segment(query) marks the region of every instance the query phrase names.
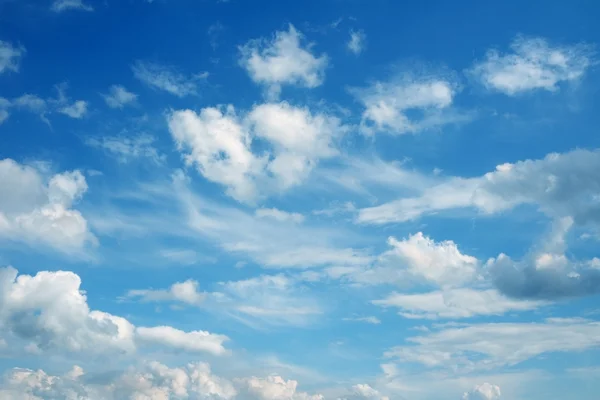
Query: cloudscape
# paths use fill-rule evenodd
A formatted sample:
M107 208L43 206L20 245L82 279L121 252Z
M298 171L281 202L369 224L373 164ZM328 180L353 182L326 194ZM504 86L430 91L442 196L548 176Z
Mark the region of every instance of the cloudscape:
M600 4L587 1L543 1L243 0L0 0L0 399L15 400L597 400L600 387L600 63Z

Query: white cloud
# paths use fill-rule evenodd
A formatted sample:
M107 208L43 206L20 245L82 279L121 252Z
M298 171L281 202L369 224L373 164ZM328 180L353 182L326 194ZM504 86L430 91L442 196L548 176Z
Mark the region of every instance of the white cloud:
M365 399L378 400L389 400L389 397L383 395L377 390L367 384L357 384L352 387L352 394L349 396L345 396L343 400L361 400Z
M493 214L508 210L523 204L537 205L541 211L554 218L573 216L576 223L592 222L598 219L596 200L600 194L600 177L596 172L600 167L600 150L587 150L579 149L564 153L550 153L544 159L522 161L498 165L495 170L482 176L470 178L452 177L423 190L419 196L402 198L378 206L361 209L357 218L359 222L378 224L411 220L440 211L462 208L473 208L485 214Z
M580 352L600 346L600 323L581 319L553 319L542 323L504 323L470 324L457 327L446 327L421 336L407 338L407 345L394 348L387 352L385 356L397 359L404 363L417 363L434 368L446 368L456 371L469 371L477 369L489 369L515 365L536 357L551 353Z
M26 51L24 47L20 46L16 47L10 42L0 40L0 75L6 71L18 72L19 70L21 58L22 58Z
M469 392L463 394L463 400L501 400L501 391L499 386L493 385L488 383L484 383L481 385L479 385Z
M165 91L178 97L184 97L197 94L197 83L207 75L201 74L190 76L186 76L172 67L162 65L155 63L139 61L132 66L132 70L136 78L142 82L153 88Z
M444 318L449 319L466 318L483 315L501 315L511 311L518 311L533 310L548 303L540 301L523 301L509 299L494 289L480 290L465 288L445 290L425 293L409 294L392 293L383 299L373 301L373 304L385 307L394 307L400 309L399 314L406 318L418 319L422 318L431 319Z
M140 289L128 291L126 298L138 298L142 301L149 302L178 301L190 305L198 306L205 300L205 293L198 292L198 282L194 280L187 280L187 281L175 283L167 290Z
M451 123L457 123L469 119L467 115L460 114L451 107L455 96L459 88L451 79L440 76L419 76L404 75L387 82L376 82L365 88L353 88L352 92L364 106L361 123L362 133L371 134L378 132L385 132L395 134L416 133Z
M261 378L253 377L240 380L240 384L245 384L245 388L251 400L322 400L324 399L322 395L310 395L304 392L297 392L298 382L294 380L288 380L276 375L272 375L265 378Z
M369 316L365 317L361 317L343 318L344 321L349 321L362 322L370 324L377 325L381 324L381 320L378 318L374 316Z
M393 248L382 255L382 262L389 263L399 263L405 265L408 272L415 277L439 286L448 287L462 285L474 279L479 262L476 258L468 255L462 254L455 243L450 240L437 243L419 231L418 233L410 236L406 239L400 241L392 237L388 238L388 244Z
M55 0L51 6L51 10L55 12L62 12L70 10L76 10L87 11L89 12L94 10L92 6L84 3L83 0Z
M57 111L68 116L75 119L79 119L83 118L88 111L88 102L81 100L79 100L70 105L66 105Z
M0 160L0 187L4 193L0 201L0 239L25 242L31 244L41 243L59 250L71 253L81 251L88 244L94 244L96 240L88 228L87 221L80 212L72 208L73 204L77 202L87 190L87 184L84 176L78 171L66 172L49 177L32 167L21 165L10 159Z
M301 43L303 36L290 24L288 30L276 32L275 36L271 41L264 39L252 40L240 48L241 57L240 63L247 71L254 82L267 86L271 96L277 97L283 85L295 85L308 88L313 88L322 84L328 63L328 59L326 55L317 56L310 52L312 44L303 47Z
M297 223L301 223L304 221L304 217L301 213L283 211L275 208L263 208L255 210L255 215L260 218L269 218L277 221L284 222L290 221Z
M124 86L120 85L112 85L109 89L109 93L102 95L107 105L111 108L116 108L121 109L128 105L135 104L139 95L128 91Z
M366 46L366 34L362 31L350 31L350 38L347 44L349 50L356 55L358 55L364 51Z
M157 164L164 162L165 156L159 153L157 149L153 145L156 140L153 136L146 134L140 134L135 136L105 136L98 138L92 138L86 139L85 143L90 146L102 149L117 159L120 163L127 163L137 159L144 158L149 160Z
M496 50L488 51L485 60L473 66L469 73L475 76L488 89L498 91L511 96L525 92L540 89L551 91L557 91L560 83L579 79L594 62L590 48L586 45L564 46L552 46L545 39L535 38L517 37L511 45L513 53L502 55Z
M0 269L0 327L0 334L10 343L16 340L25 341L30 349L38 351L82 352L89 353L122 352L133 353L140 344L160 345L167 348L192 352L206 352L216 355L228 354L227 350L223 347L223 343L229 339L225 336L202 331L185 332L168 326L148 327L136 327L125 319L102 311L90 310L84 292L80 289L81 279L76 273L65 271L40 271L35 276L19 275L14 268L9 267ZM193 294L187 287L174 289L178 297L187 301L193 300Z
M204 108L198 114L190 110L176 111L169 116L169 128L179 150L183 152L187 163L196 165L200 173L208 180L219 183L227 187L227 193L239 201L253 202L262 196L258 194L284 190L301 183L315 167L319 159L331 157L337 153L332 144L345 130L337 118L325 114L311 113L308 109L294 107L285 102L271 104L264 104L254 107L245 118L238 117L232 105L224 109L212 108ZM253 154L251 146L254 140L263 140L271 146L270 150L261 154Z
M187 332L168 326L158 326L156 327L140 327L136 328L136 335L138 339L146 343L162 345L172 349L181 350L189 352L205 352L217 355L221 355L230 353L223 347L223 343L230 339L224 335L213 334L206 331L195 331Z
M231 382L213 374L209 365L205 363L191 363L181 367L171 368L158 362L154 361L146 363L139 368L130 368L107 383L94 382L93 374L88 375L82 368L76 366L69 372L62 376L53 376L42 370L33 370L16 368L9 370L0 386L0 394L3 399L12 400L21 400L25 398L33 400L44 399L100 399L109 400L132 399L138 400L183 399L227 400L236 398L237 392Z
M221 284L219 291L211 294L211 300L230 315L251 326L260 327L260 324L255 324L256 320L273 325L307 325L323 312L320 306L315 300L305 293L305 289L298 283L282 275L262 276L240 281L225 282Z

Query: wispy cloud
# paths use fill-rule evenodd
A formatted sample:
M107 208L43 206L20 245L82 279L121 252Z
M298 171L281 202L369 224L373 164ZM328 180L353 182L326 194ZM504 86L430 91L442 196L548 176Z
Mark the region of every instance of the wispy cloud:
M133 72L135 77L152 88L162 90L178 97L184 97L197 94L198 86L198 82L206 78L206 73L193 75L186 75L171 66L162 65L150 62L138 61L132 67Z

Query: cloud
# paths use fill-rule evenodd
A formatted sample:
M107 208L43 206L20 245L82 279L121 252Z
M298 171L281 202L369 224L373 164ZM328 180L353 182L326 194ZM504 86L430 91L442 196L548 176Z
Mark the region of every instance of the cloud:
M255 215L260 218L269 218L277 221L284 222L289 221L297 223L301 223L304 221L304 217L302 214L293 212L292 213L284 211L274 208L263 208L255 210Z
M272 375L265 378L261 378L253 377L240 380L240 384L245 384L245 389L251 400L322 400L324 399L322 395L310 395L304 392L298 392L297 390L298 382L294 380L288 380L276 375Z
M205 293L198 292L198 282L194 280L187 280L187 281L175 283L167 290L155 290L151 289L133 290L128 291L126 297L129 298L139 298L139 300L146 302L152 302L175 301L184 303L190 305L199 305L205 300Z
M168 326L148 327L136 327L125 319L102 311L90 310L84 293L80 288L82 279L74 273L67 271L40 271L35 276L21 275L13 268L9 267L0 269L0 318L3 335L8 342L19 339L27 343L38 351L48 351L96 353L115 352L133 353L140 344L150 344L159 345L174 350L182 350L192 352L206 352L216 355L228 353L222 344L229 339L225 336L202 331L185 332ZM185 290L178 292L181 298L189 300L189 294Z
M33 167L22 165L11 159L0 160L0 186L4 194L0 200L0 238L12 241L24 242L32 245L40 243L67 253L75 253L83 250L87 244L95 244L96 240L90 231L86 220L80 212L72 207L84 194L88 187L84 176L78 170L62 173L47 177Z
M258 277L240 281L232 281L221 283L218 292L211 293L211 300L227 313L241 321L252 326L260 326L253 322L257 320L272 325L290 325L303 326L313 321L315 317L323 313L321 308L317 301L305 293L307 288L292 280L282 275L263 275Z
M502 254L495 258L488 260L486 266L489 270L493 281L497 288L507 295L518 298L553 299L591 295L600 293L600 269L597 265L597 258L585 261L572 260L566 253L565 237L573 225L573 220L569 217L564 217L554 222L552 230L543 239L538 247L533 249L523 260L513 261L509 256Z
M224 335L213 334L206 331L197 331L185 332L169 326L158 326L156 327L140 327L136 328L136 335L138 339L145 343L162 345L175 350L180 350L188 352L205 352L216 355L222 355L230 353L223 347L223 343L230 339Z
M511 311L524 311L538 308L548 303L540 301L526 301L512 300L504 296L495 289L478 290L463 288L441 291L435 291L426 293L408 294L392 293L383 299L373 301L374 304L384 307L392 307L399 308L401 316L411 319L436 319L440 318L449 319L467 318L484 315L501 315Z
M366 45L366 34L362 31L350 31L350 38L347 43L347 47L353 54L358 55L362 53L365 49Z
M303 36L290 24L287 31L276 32L274 37L270 40L265 39L253 40L240 47L240 63L246 70L253 81L266 86L271 96L277 98L282 85L294 85L309 88L320 86L324 80L325 70L328 64L328 58L325 54L317 56L310 52L312 43L303 47L301 43Z
M21 59L26 52L25 48L21 46L15 47L12 43L5 41L0 40L0 74L1 74L7 71L19 72L20 63Z
M168 118L170 131L179 149L183 153L187 163L196 165L199 171L206 179L226 186L229 195L239 201L254 202L260 197L260 193L285 190L304 181L320 159L333 157L337 152L333 146L334 140L344 133L345 129L337 118L326 114L314 113L307 109L292 106L285 102L256 105L244 118L239 117L232 105L222 108L204 108L199 113L189 110L174 111ZM252 141L263 141L271 146L264 154L253 154L252 149Z
M162 90L181 98L197 94L197 81L203 79L204 74L200 74L193 76L186 76L172 67L149 62L137 61L132 67L133 74L137 79L154 89Z
M85 142L89 146L101 149L117 159L120 163L128 163L138 159L147 159L156 164L160 164L165 160L165 156L159 153L153 145L155 141L155 137L147 134L140 134L136 136L105 136L98 138L95 137L86 139Z
M357 219L360 223L380 224L409 221L441 211L464 208L471 208L488 215L495 214L512 209L519 205L528 204L537 206L539 210L553 218L572 216L576 223L586 223L600 220L600 209L595 200L600 194L600 178L596 172L600 167L600 150L590 150L578 149L563 153L551 153L542 159L521 161L498 165L495 170L478 177L469 178L451 177L422 191L419 196L402 198L377 206L360 209Z
M361 121L361 131L366 134L372 134L378 132L384 132L394 134L416 133L448 124L462 122L469 119L468 115L460 114L451 107L455 96L460 88L450 78L441 76L417 76L406 74L385 82L377 81L365 88L352 88L351 91L362 104L364 108Z
M191 363L181 367L171 368L156 361L148 362L137 368L132 367L116 377L109 383L94 382L94 373L87 374L82 368L76 366L69 372L62 376L53 376L42 370L35 370L16 368L8 371L0 388L0 394L2 398L18 400L26 396L32 399L104 399L108 400L129 399L196 399L227 400L236 398L237 392L231 382L213 374L210 367L207 363Z
M487 383L477 386L471 391L463 394L463 400L501 400L501 394L500 387L498 386Z
M349 396L345 396L343 400L361 400L365 399L378 400L389 400L389 397L383 395L377 390L373 388L367 384L357 384L352 387L352 392Z
M490 369L516 365L539 356L551 353L579 352L597 347L600 343L600 323L582 319L550 319L542 323L503 323L469 324L457 327L445 327L422 336L407 338L408 345L396 347L386 353L387 357L397 359L403 363L416 363L431 368L442 368L460 372L464 372L482 369Z
M362 322L370 324L377 325L381 324L381 320L378 318L374 316L369 316L365 317L361 317L343 318L344 321L349 321Z
M544 38L530 38L519 36L512 42L511 47L513 53L502 55L496 50L488 51L485 60L474 65L468 72L482 83L487 89L500 92L512 96L534 90L557 91L560 83L579 80L588 68L595 63L592 50L588 45L561 46L552 46Z
M77 100L73 104L64 106L64 107L58 109L58 113L59 112L68 116L75 119L80 119L84 117L88 110L88 102L81 100Z
M121 85L112 85L109 89L109 93L102 95L107 105L111 108L116 108L121 109L128 105L131 105L136 103L138 96L137 94L130 92L124 87Z
M237 281L220 282L215 292L198 292L198 282L191 280L175 283L168 289L146 289L130 290L124 298L149 302L177 302L192 306L200 307L220 315L227 315L254 328L260 328L267 324L275 326L280 325L294 325L299 326L306 325L323 312L315 300L305 293L306 289L301 284L282 275L263 275L258 277Z
M94 10L93 7L84 3L83 0L55 0L51 6L51 10L58 13L70 10L77 10L86 11L90 12Z

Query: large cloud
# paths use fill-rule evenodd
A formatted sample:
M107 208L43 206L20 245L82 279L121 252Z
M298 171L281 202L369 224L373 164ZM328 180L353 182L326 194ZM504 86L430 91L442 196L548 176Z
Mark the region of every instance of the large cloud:
M87 244L94 243L96 238L89 232L87 221L79 211L73 208L74 204L81 198L88 188L85 178L78 170L48 176L34 167L22 165L11 159L0 160L0 187L3 194L0 198L0 238L6 240L19 241L34 245L41 244L52 247L58 250L71 253L81 251Z
M534 90L557 91L560 83L578 80L594 62L590 47L585 45L562 46L552 45L542 38L530 38L519 36L511 44L512 53L502 55L496 50L490 50L483 61L475 64L468 72L475 77L488 89L500 92L511 96Z
M154 344L168 348L193 352L205 352L217 355L228 353L222 344L229 339L225 336L202 331L185 332L168 326L150 327L136 327L125 319L102 311L90 310L84 292L80 289L81 279L75 273L66 271L40 271L35 276L21 275L12 267L0 269L0 334L7 342L24 343L29 350L46 351L96 353L118 352L133 353L138 345Z
M321 113L313 113L306 108L295 107L285 102L261 104L255 107L244 117L239 117L232 105L225 108L204 108L199 113L189 110L174 111L169 117L169 128L178 148L184 155L186 162L197 167L199 172L207 179L225 186L229 195L240 201L251 202L263 197L265 193L282 191L303 182L320 159L331 157L337 153L333 145L334 141L345 130L337 118ZM269 145L270 149L260 154L255 154L252 149L254 141L263 141Z

